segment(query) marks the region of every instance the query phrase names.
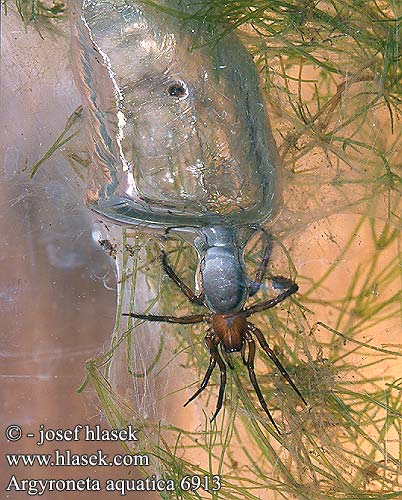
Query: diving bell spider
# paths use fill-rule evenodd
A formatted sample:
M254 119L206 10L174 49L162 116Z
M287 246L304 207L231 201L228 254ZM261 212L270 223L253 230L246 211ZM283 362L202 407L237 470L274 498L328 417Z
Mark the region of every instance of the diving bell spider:
M261 405L276 430L280 432L272 417L257 381L254 366L256 347L254 338L256 338L260 346L306 406L305 400L274 352L269 346L262 332L246 319L254 314L274 307L298 290L297 284L291 280L281 276L269 277L274 287L281 292L274 298L260 302L249 307L245 307L246 300L257 293L263 281L272 249L271 240L267 239L262 260L253 281L249 280L244 269L241 249L237 248L234 230L223 226L211 226L200 230L198 245L200 257L201 293L197 295L181 279L170 266L166 254L162 252L162 264L165 272L179 288L189 301L207 308L210 313L191 315L182 317L127 313L122 315L147 321L186 324L206 322L209 326L205 336L205 343L210 353L209 366L200 387L184 406L188 404L201 394L207 386L214 368L218 365L220 372L220 386L216 409L211 419L213 422L222 407L226 382L226 365L233 368L227 353L240 352L243 362L248 369L249 377Z

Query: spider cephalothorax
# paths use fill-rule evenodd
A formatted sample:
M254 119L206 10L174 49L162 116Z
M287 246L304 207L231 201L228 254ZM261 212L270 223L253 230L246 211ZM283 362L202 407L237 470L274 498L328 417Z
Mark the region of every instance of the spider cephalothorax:
M216 314L212 316L212 328L220 344L226 353L241 351L244 345L245 340L245 336L247 333L247 320L240 314L236 313L234 314Z
M262 332L247 319L250 315L272 308L297 291L299 287L291 280L280 276L270 277L273 287L280 291L276 297L244 308L247 298L257 293L264 277L271 251L271 240L267 238L262 261L253 281L248 279L242 264L242 254L236 244L234 230L221 226L211 226L200 231L201 235L196 246L200 254L201 293L197 295L179 278L169 264L166 255L162 253L162 264L165 271L190 301L208 308L209 313L179 317L148 315L129 313L124 315L149 321L188 324L206 322L209 327L205 336L205 343L210 353L210 363L200 387L192 397L186 402L185 406L196 398L207 386L215 366L218 365L221 376L219 393L216 409L211 419L214 420L222 407L226 382L226 365L233 369L228 353L240 352L242 359L248 370L249 377L263 409L278 432L280 432L270 413L257 381L254 364L256 350L254 338L305 404L307 403L274 352L269 346Z

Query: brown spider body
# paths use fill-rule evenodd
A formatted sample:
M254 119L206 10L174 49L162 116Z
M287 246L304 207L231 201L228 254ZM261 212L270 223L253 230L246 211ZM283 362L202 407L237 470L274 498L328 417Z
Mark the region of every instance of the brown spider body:
M233 314L213 314L211 319L212 321L212 328L224 350L226 353L237 352L241 351L244 341L244 337L248 328L246 318L238 313Z

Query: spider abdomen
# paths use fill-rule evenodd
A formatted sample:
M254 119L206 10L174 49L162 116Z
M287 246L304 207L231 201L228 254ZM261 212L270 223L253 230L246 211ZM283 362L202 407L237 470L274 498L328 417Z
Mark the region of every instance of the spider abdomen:
M248 280L243 267L242 254L242 246L237 240L236 233L233 228L226 226L212 225L201 230L194 243L200 255L200 268L201 284L204 295L204 303L210 311L216 314L225 314L236 313L242 309L248 297Z
M247 296L247 292L243 270L232 249L214 247L209 250L203 264L201 269L203 281L204 293L208 306L212 311L220 313L226 313L239 310L242 307Z

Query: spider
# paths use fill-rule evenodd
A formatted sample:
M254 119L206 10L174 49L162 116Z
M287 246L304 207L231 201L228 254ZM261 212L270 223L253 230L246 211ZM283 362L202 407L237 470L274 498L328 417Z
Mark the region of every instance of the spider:
M278 433L280 432L269 410L257 380L254 368L256 349L255 338L261 347L306 406L306 401L274 352L269 346L261 330L247 319L254 314L274 307L298 290L298 285L292 280L279 276L270 276L274 289L281 291L276 297L245 307L246 300L257 293L260 288L265 275L272 250L271 238L262 230L266 240L262 259L253 281L249 280L244 270L242 248L238 243L235 229L224 226L208 226L197 231L194 244L200 256L199 271L201 293L197 294L183 282L170 265L166 253L162 252L161 262L164 270L190 302L205 307L210 311L206 314L198 314L179 317L126 313L122 315L148 321L185 324L207 323L208 327L205 337L205 342L210 354L210 362L200 387L184 405L186 406L203 392L208 384L214 368L218 365L220 372L220 385L216 408L210 422L216 418L223 405L226 382L226 365L233 369L228 353L240 352L242 360L248 370L249 377L260 404Z

